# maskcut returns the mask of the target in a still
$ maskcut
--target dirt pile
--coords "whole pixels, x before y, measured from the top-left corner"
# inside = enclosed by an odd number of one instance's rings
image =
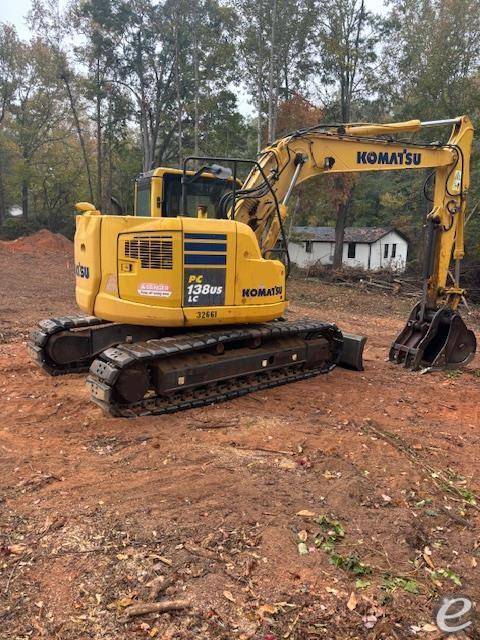
[[[0,343],[17,339],[24,339],[39,319],[59,315],[78,312],[75,302],[75,286],[73,260],[73,243],[62,235],[43,230],[32,235],[12,241],[0,241]]]
[[[0,241],[0,251],[5,251],[15,253],[21,253],[33,255],[41,255],[47,253],[59,253],[65,255],[71,255],[73,252],[73,243],[61,234],[56,233],[43,229],[29,236],[24,236],[12,241]]]

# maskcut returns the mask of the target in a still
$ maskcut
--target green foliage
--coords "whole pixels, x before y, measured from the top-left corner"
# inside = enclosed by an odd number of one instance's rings
[[[0,236],[6,240],[13,240],[19,237],[31,234],[40,228],[36,221],[26,221],[21,217],[12,217],[6,219],[0,227]]]
[[[337,568],[341,569],[356,576],[362,576],[371,574],[373,569],[361,562],[357,555],[344,556],[334,552],[330,554],[330,563]]]
[[[343,539],[345,535],[344,529],[340,522],[330,519],[327,515],[322,515],[314,519],[314,522],[321,526],[321,532],[316,535],[315,540],[315,545],[327,552],[332,552],[336,543]]]
[[[394,592],[398,587],[409,593],[415,594],[419,594],[419,587],[417,582],[413,579],[406,579],[401,577],[391,576],[384,576],[382,583],[382,587],[385,591],[390,592]]]
[[[320,526],[320,532],[315,535],[315,546],[323,550],[328,554],[330,563],[334,566],[356,576],[363,576],[371,573],[371,568],[367,565],[363,564],[357,556],[352,554],[347,556],[340,554],[335,547],[345,538],[345,532],[344,528],[340,522],[323,514],[314,519],[314,522]]]
[[[442,578],[448,579],[457,586],[462,586],[462,583],[458,575],[454,573],[451,569],[441,568],[431,572],[431,576],[432,580],[436,581]]]
[[[475,505],[477,504],[477,502],[475,494],[470,490],[466,488],[460,487],[457,489],[463,498],[468,504]]]
[[[366,580],[359,578],[355,581],[355,588],[358,589],[364,589],[371,585],[371,582],[368,580]]]

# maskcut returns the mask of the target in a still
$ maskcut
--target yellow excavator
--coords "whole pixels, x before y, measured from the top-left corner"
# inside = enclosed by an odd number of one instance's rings
[[[87,381],[93,400],[113,415],[129,417],[173,412],[232,398],[254,391],[303,379],[333,370],[338,363],[360,369],[365,338],[342,333],[334,324],[312,320],[282,321],[287,306],[286,283],[289,267],[288,248],[283,225],[292,188],[313,176],[346,172],[432,169],[434,180],[433,208],[428,216],[428,245],[426,249],[423,295],[390,349],[390,361],[412,369],[458,367],[466,364],[475,356],[475,336],[465,325],[457,309],[464,292],[460,285],[460,263],[464,255],[464,224],[473,128],[467,115],[442,121],[375,124],[319,125],[299,130],[266,147],[255,161],[232,158],[186,158],[182,170],[160,168],[141,175],[136,184],[135,216],[104,216],[91,203],[79,203],[75,239],[76,300],[84,315],[43,320],[32,334],[29,345],[34,359],[51,375],[90,370]],[[441,125],[452,127],[446,144],[398,140],[399,135]],[[246,166],[251,170],[242,185],[236,176]],[[194,162],[201,165],[197,170],[187,168]]]

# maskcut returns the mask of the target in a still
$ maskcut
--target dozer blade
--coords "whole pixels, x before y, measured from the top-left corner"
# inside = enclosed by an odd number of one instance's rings
[[[459,313],[447,308],[442,308],[421,319],[421,305],[419,302],[412,311],[406,325],[392,344],[389,355],[391,361],[413,370],[422,368],[430,370],[452,369],[467,365],[474,357],[476,350],[476,341],[475,334],[467,328]]]
[[[363,360],[363,352],[367,340],[366,336],[357,335],[344,332],[342,332],[343,342],[343,347],[338,366],[359,371],[364,371]]]

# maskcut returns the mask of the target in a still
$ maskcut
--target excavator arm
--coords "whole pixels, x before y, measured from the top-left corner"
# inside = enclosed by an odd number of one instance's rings
[[[321,125],[298,131],[273,143],[261,152],[257,165],[253,168],[230,208],[230,216],[249,225],[255,233],[263,254],[267,255],[274,250],[288,212],[288,201],[294,186],[318,175],[372,171],[415,170],[431,169],[434,176],[434,195],[432,209],[427,218],[428,228],[422,299],[414,308],[405,328],[391,346],[390,359],[411,368],[460,366],[473,358],[476,346],[474,334],[466,328],[456,309],[464,293],[460,285],[460,263],[464,255],[464,230],[466,199],[469,186],[469,171],[473,126],[467,115],[448,120],[424,122],[417,120],[388,124],[355,124],[326,128]],[[453,127],[447,144],[394,141],[392,137],[402,133],[415,133],[426,127],[443,125]],[[454,271],[449,270],[454,259]]]

